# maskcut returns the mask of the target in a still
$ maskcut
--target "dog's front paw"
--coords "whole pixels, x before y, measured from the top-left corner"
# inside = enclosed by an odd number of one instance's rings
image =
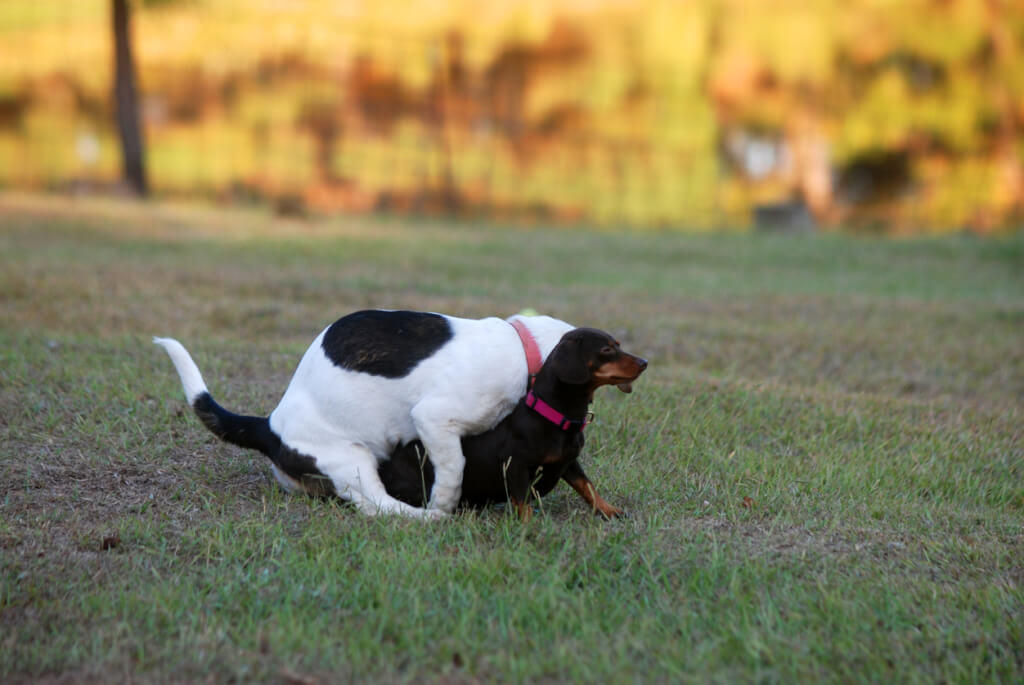
[[[451,517],[447,512],[439,509],[428,508],[422,510],[421,516],[424,520],[433,521],[445,520]]]
[[[449,514],[453,512],[458,503],[460,494],[460,488],[451,489],[447,488],[438,488],[436,484],[427,505],[427,510],[436,510]]]
[[[599,508],[595,508],[595,512],[607,520],[609,520],[629,517],[628,513],[622,509],[605,503],[605,506]]]

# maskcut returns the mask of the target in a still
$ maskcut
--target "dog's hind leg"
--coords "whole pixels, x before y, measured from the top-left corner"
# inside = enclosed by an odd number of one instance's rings
[[[333,482],[335,493],[341,498],[352,502],[364,513],[369,515],[396,514],[414,518],[435,519],[444,517],[444,512],[411,506],[389,495],[379,477],[377,460],[371,452],[361,444],[347,443],[312,449],[308,447],[303,451],[314,456],[317,469]]]

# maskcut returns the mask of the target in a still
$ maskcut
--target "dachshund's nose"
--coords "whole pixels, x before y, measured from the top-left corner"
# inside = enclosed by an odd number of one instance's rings
[[[646,369],[648,365],[648,361],[645,359],[641,358],[637,358],[637,361],[641,372],[645,370]]]

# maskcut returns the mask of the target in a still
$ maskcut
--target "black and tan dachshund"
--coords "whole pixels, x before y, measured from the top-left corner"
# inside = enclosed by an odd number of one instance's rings
[[[588,408],[595,390],[602,385],[617,385],[624,389],[644,371],[648,361],[625,352],[610,334],[596,329],[579,328],[570,331],[563,336],[535,377],[532,388],[511,413],[494,428],[484,433],[462,438],[462,448],[466,459],[460,505],[476,507],[506,501],[512,502],[523,521],[531,516],[530,495],[542,497],[551,491],[560,479],[564,479],[594,511],[608,518],[620,516],[624,512],[601,499],[577,460],[584,443],[583,430],[588,421]],[[432,486],[434,475],[430,460],[425,457],[422,444],[418,440],[397,447],[389,459],[379,463],[378,473],[389,495],[412,506],[423,507]]]

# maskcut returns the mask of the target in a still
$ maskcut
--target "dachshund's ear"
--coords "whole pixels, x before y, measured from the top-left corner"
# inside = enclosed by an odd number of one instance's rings
[[[552,352],[549,361],[552,365],[554,373],[562,382],[569,384],[583,384],[590,380],[590,371],[580,352],[580,345],[578,341],[562,341]]]

